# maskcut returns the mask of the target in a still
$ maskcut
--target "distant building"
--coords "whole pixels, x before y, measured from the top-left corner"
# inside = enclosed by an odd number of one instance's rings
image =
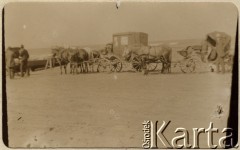
[[[147,46],[148,44],[148,35],[147,33],[139,32],[122,32],[124,33],[119,33],[113,34],[113,53],[117,55],[121,56],[123,52],[125,46],[140,46],[142,45]]]

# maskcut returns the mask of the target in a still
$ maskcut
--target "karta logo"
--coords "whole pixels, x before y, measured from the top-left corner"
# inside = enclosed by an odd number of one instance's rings
[[[182,128],[178,128],[173,132],[176,133],[182,133],[182,135],[176,136],[171,139],[167,139],[165,135],[164,137],[164,132],[167,128],[171,121],[167,122],[163,121],[162,125],[158,127],[158,122],[157,120],[154,124],[152,121],[145,121],[142,123],[143,127],[144,137],[142,147],[146,149],[153,148],[170,148],[168,149],[177,148],[179,149],[184,148],[190,148],[194,149],[199,148],[199,134],[206,134],[207,138],[207,142],[208,148],[214,149],[218,147],[222,148],[229,147],[233,147],[237,148],[238,144],[234,146],[233,143],[232,131],[234,131],[230,128],[224,128],[220,131],[225,134],[226,132],[231,133],[218,139],[218,145],[213,144],[213,137],[214,139],[213,133],[218,133],[219,129],[213,127],[213,123],[211,121],[208,128],[207,129],[201,128],[192,128],[193,134],[193,138],[192,136],[193,142],[189,144],[189,134],[187,129],[180,127]],[[225,145],[225,144],[227,140],[231,140],[230,145]],[[162,146],[163,147],[159,147],[158,143],[159,140],[160,142]],[[178,141],[183,141],[181,142]]]

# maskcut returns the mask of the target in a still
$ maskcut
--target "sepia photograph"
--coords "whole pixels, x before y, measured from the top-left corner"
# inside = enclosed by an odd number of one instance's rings
[[[2,99],[3,115],[3,141],[6,146],[12,148],[138,148],[142,149],[161,148],[187,148],[191,149],[202,148],[212,149],[237,148],[238,143],[238,88],[238,9],[233,2],[145,2],[113,1],[111,2],[12,2],[5,5],[2,11],[2,32],[3,44],[2,49],[3,95]]]

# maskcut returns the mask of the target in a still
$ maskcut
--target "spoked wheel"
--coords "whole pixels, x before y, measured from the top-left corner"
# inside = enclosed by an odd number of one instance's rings
[[[143,62],[141,58],[142,57],[136,56],[132,59],[132,66],[137,72],[141,72],[143,68]]]
[[[147,70],[150,71],[155,71],[158,65],[157,63],[148,63],[147,66]]]
[[[184,60],[180,62],[180,67],[182,72],[185,73],[190,73],[194,71],[195,71],[195,69],[196,65],[194,60],[192,59],[184,59]]]
[[[139,55],[141,56],[137,56],[132,59],[132,65],[134,69],[138,72],[141,72],[145,75],[149,74],[148,73],[148,68],[147,67],[146,56],[144,55]]]
[[[122,69],[122,63],[119,59],[114,56],[113,56],[110,58],[111,64],[110,68],[112,69],[109,69],[113,72],[120,72]]]
[[[116,60],[113,60],[115,61],[111,63],[111,71],[114,72],[120,72],[122,69],[122,63],[120,61]]]
[[[109,71],[109,62],[110,64],[109,60],[105,59],[102,59],[98,60],[98,63],[97,72],[105,72]]]

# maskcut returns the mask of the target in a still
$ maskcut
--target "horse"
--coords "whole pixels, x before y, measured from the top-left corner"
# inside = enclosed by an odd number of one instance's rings
[[[172,54],[172,50],[169,46],[165,45],[159,46],[143,46],[143,45],[139,47],[129,47],[131,48],[125,47],[125,48],[122,55],[127,61],[131,61],[131,59],[132,59],[136,56],[142,55],[143,63],[144,63],[143,66],[144,68],[146,64],[146,61],[152,62],[161,61],[163,65],[162,64],[162,68],[161,72],[164,73],[170,73],[171,71],[171,64]]]
[[[88,71],[88,66],[89,56],[86,50],[84,49],[78,49],[78,67],[80,68],[80,72],[87,73]]]
[[[87,66],[90,70],[91,67],[91,72],[94,72],[94,64],[96,60],[96,59],[100,58],[100,52],[96,50],[94,50],[90,48],[87,47],[82,49],[85,50],[88,54],[88,61]]]
[[[79,73],[77,67],[78,69],[79,59],[79,53],[77,49],[68,49],[69,51],[68,50],[69,54],[69,58],[70,70],[70,74],[74,74],[77,73],[78,74]]]
[[[53,48],[52,51],[53,57],[56,58],[57,62],[59,63],[60,67],[61,75],[62,73],[62,65],[64,68],[65,74],[67,74],[67,64],[69,63],[69,59],[70,55],[68,50],[61,47],[56,47],[58,48]]]

